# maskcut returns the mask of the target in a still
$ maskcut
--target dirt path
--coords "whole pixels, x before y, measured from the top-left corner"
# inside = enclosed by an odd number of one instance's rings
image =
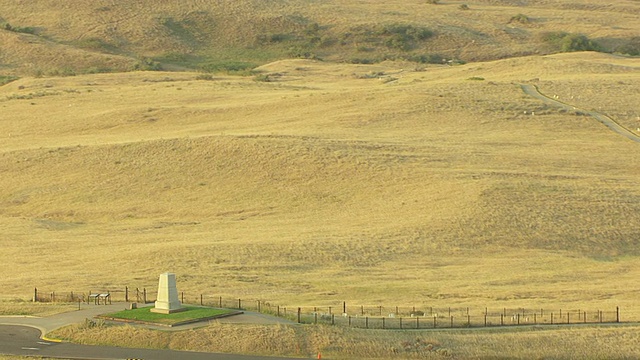
[[[640,137],[631,131],[616,122],[616,121],[605,115],[597,112],[583,110],[548,97],[542,94],[537,87],[538,86],[527,84],[520,84],[523,92],[542,101],[547,104],[569,111],[578,111],[590,115],[613,131],[633,141],[640,143]]]

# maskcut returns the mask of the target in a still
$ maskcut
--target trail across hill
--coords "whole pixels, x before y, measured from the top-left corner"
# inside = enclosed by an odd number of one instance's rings
[[[527,84],[520,84],[521,87],[524,93],[541,100],[547,104],[552,105],[565,110],[572,111],[580,111],[593,117],[613,131],[633,141],[640,143],[640,137],[616,122],[616,121],[605,115],[597,112],[583,110],[543,95],[535,85]]]

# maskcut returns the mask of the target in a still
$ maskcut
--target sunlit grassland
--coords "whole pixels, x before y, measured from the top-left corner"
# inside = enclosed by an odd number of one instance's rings
[[[315,357],[320,353],[324,358],[341,359],[389,359],[393,358],[412,359],[430,359],[453,358],[457,359],[502,358],[522,359],[539,358],[578,358],[591,359],[634,358],[638,352],[638,330],[637,326],[609,327],[500,329],[443,331],[394,331],[353,329],[325,326],[294,326],[232,325],[215,323],[201,329],[171,333],[135,328],[130,326],[87,328],[73,326],[57,330],[50,335],[90,344],[97,344],[221,352],[236,352],[240,350],[244,353],[304,357]]]
[[[161,271],[176,272],[180,291],[259,299],[290,306],[350,303],[392,305],[496,307],[621,308],[629,314],[636,310],[638,266],[638,147],[587,116],[560,112],[522,94],[517,83],[537,80],[541,85],[570,83],[581,69],[591,71],[594,86],[608,89],[609,95],[628,99],[621,111],[633,111],[633,93],[615,90],[619,79],[637,79],[637,60],[612,59],[619,67],[599,66],[607,55],[585,54],[582,61],[571,55],[509,60],[456,67],[429,67],[424,72],[393,63],[376,66],[335,65],[303,60],[277,62],[258,70],[278,76],[268,83],[230,76],[198,81],[194,73],[137,73],[19,80],[1,87],[1,181],[4,293],[28,297],[34,286],[62,292],[154,286]],[[473,76],[486,78],[482,81],[467,80]]]

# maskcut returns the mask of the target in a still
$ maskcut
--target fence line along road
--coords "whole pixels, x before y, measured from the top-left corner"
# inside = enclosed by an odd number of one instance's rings
[[[428,306],[418,307],[414,306],[348,305],[345,301],[339,304],[319,306],[286,306],[276,305],[266,301],[224,297],[219,295],[197,294],[187,294],[179,292],[181,303],[259,312],[307,324],[322,324],[369,329],[429,329],[487,327],[528,325],[594,324],[621,323],[621,314],[619,306],[612,310],[592,309],[580,309],[562,310],[511,308],[493,309],[485,308],[480,311],[473,311],[469,308],[440,308]],[[66,292],[44,291],[34,288],[33,302],[80,302],[93,303],[97,305],[120,301],[142,303],[154,303],[157,294],[144,288],[133,288],[125,287],[125,289],[81,292]]]

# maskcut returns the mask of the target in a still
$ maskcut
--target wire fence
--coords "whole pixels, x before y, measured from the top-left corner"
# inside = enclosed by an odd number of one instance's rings
[[[521,308],[481,309],[420,306],[349,305],[345,302],[333,305],[317,306],[283,306],[274,304],[267,301],[225,297],[217,295],[178,292],[180,303],[257,312],[288,319],[297,323],[310,324],[322,324],[369,329],[427,329],[489,327],[506,326],[617,323],[621,322],[621,311],[619,307],[612,309],[529,309]],[[157,297],[157,293],[144,288],[133,288],[125,287],[124,289],[92,290],[85,292],[64,292],[44,291],[34,288],[33,302],[83,302],[97,305],[115,302],[132,302],[144,304],[153,303]],[[639,321],[640,314],[626,313],[626,321]]]

